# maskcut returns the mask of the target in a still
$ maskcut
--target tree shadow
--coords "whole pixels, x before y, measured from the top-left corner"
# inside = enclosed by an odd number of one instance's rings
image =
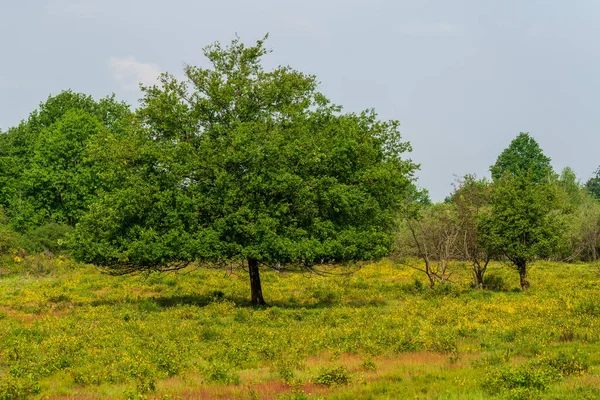
[[[226,296],[219,292],[204,294],[177,295],[167,296],[151,296],[125,300],[109,299],[97,299],[92,301],[91,305],[95,307],[100,306],[112,306],[120,304],[137,304],[141,306],[150,302],[155,303],[158,307],[166,309],[182,306],[186,306],[205,307],[211,304],[227,301],[233,302],[237,308],[264,309],[275,308],[294,310],[303,310],[326,309],[341,306],[345,306],[353,308],[378,307],[387,305],[387,302],[383,300],[366,300],[356,299],[345,302],[335,301],[320,301],[312,303],[292,302],[281,300],[276,300],[262,306],[256,306],[252,305],[249,299],[244,297]]]

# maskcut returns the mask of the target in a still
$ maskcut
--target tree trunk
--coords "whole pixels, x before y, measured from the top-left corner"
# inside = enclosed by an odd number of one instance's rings
[[[251,292],[251,304],[256,306],[267,305],[263,297],[261,284],[259,270],[259,264],[258,260],[254,259],[248,259],[248,266],[250,278]]]
[[[519,262],[515,263],[520,277],[520,283],[522,291],[526,291],[529,287],[530,285],[528,281],[527,280],[527,276],[526,261],[524,260],[519,260],[517,261]]]
[[[485,271],[485,270],[478,267],[475,267],[473,270],[474,281],[476,288],[481,289],[483,289],[483,278]]]
[[[426,255],[422,257],[425,263],[425,272],[430,282],[430,287],[433,288],[434,288],[435,284],[435,277],[432,271],[431,270],[430,262],[427,256]]]

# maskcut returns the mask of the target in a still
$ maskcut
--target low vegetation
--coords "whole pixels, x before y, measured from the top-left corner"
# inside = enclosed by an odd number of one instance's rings
[[[247,296],[248,277],[244,271],[191,269],[175,274],[152,274],[133,277],[113,277],[98,272],[94,267],[77,264],[62,256],[14,256],[0,280],[0,399],[39,397],[100,398],[251,398],[282,399],[321,398],[510,398],[592,399],[600,396],[600,302],[597,298],[597,265],[538,262],[531,266],[532,287],[525,293],[520,291],[519,276],[501,264],[491,262],[482,290],[473,287],[468,263],[451,263],[452,283],[430,287],[421,272],[387,260],[364,266],[351,275],[327,276],[266,272],[262,280],[272,299],[270,307],[252,308]]]

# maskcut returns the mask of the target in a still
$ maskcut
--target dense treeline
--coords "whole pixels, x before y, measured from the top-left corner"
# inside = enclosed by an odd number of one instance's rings
[[[450,279],[449,261],[462,259],[471,265],[475,287],[485,287],[485,272],[491,259],[507,260],[518,270],[523,290],[528,287],[527,266],[531,260],[542,258],[566,261],[598,260],[600,248],[600,170],[583,185],[569,167],[557,174],[531,135],[520,133],[491,168],[491,181],[468,175],[457,180],[454,190],[444,203],[434,204],[413,183],[418,166],[404,156],[411,146],[400,138],[397,121],[380,121],[372,110],[358,114],[342,112],[341,107],[332,104],[318,90],[316,78],[283,66],[266,72],[260,63],[267,51],[262,40],[248,48],[236,39],[226,48],[217,43],[204,49],[212,68],[186,67],[184,80],[165,73],[157,86],[142,87],[143,97],[138,111],[112,97],[95,100],[87,95],[66,91],[49,98],[23,122],[0,135],[0,252],[20,257],[28,252],[71,253],[75,258],[101,266],[116,274],[154,270],[174,270],[196,262],[211,265],[236,262],[249,269],[253,304],[264,304],[258,268],[290,266],[313,269],[315,265],[374,259],[388,255],[395,248],[400,257],[415,256],[423,261],[415,267],[423,270],[432,285]]]

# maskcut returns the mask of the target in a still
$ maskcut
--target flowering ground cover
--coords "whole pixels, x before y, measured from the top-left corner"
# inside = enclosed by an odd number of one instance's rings
[[[517,273],[502,264],[491,265],[484,290],[471,288],[467,265],[453,264],[453,283],[429,288],[420,272],[387,260],[367,265],[348,275],[321,276],[296,272],[264,272],[263,288],[269,307],[254,308],[249,305],[248,280],[246,272],[200,269],[177,273],[119,277],[104,275],[91,266],[76,264],[67,259],[36,257],[15,260],[0,272],[0,399],[27,398],[143,398],[378,399],[411,398],[444,399],[513,398],[600,399],[600,303],[598,266],[537,262],[530,271],[531,289],[520,293]]]

